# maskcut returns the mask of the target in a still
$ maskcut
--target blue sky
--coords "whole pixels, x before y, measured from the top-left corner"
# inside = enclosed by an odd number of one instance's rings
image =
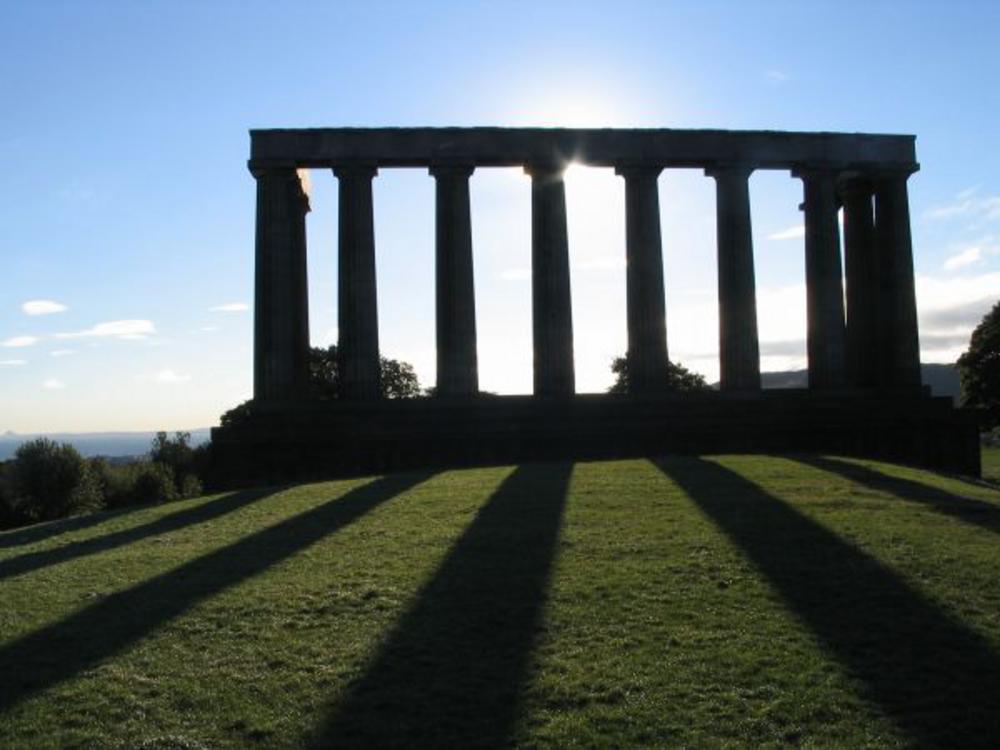
[[[909,181],[924,361],[954,361],[981,315],[1000,295],[1000,156],[997,146],[1000,5],[988,2],[686,3],[198,3],[176,2],[11,2],[0,6],[0,258],[0,432],[181,428],[214,424],[222,411],[250,396],[254,183],[246,168],[250,128],[367,125],[548,125],[861,131],[916,134],[921,171]],[[472,179],[472,194],[481,385],[501,393],[530,390],[529,182],[515,170],[479,170]],[[610,382],[609,359],[625,350],[624,213],[621,180],[608,171],[571,167],[567,179],[578,390],[599,392]],[[384,170],[374,183],[382,353],[412,361],[425,385],[434,380],[433,180],[421,170]],[[692,170],[666,171],[660,179],[670,357],[716,378],[714,189],[711,180]],[[805,297],[799,183],[785,172],[755,173],[751,185],[764,369],[804,366]],[[311,332],[317,345],[336,340],[336,184],[329,171],[310,172],[313,211],[308,222]]]

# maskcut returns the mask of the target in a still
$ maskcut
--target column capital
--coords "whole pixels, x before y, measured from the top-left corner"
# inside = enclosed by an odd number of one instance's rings
[[[920,170],[920,165],[916,163],[906,164],[895,167],[882,167],[868,171],[872,181],[876,183],[881,183],[901,180],[904,182],[913,174]]]
[[[743,162],[717,162],[704,168],[704,175],[717,179],[729,177],[747,179],[752,173],[756,169],[756,165]]]
[[[273,177],[283,176],[288,177],[294,175],[298,167],[294,162],[277,162],[248,160],[247,165],[248,169],[254,178]]]
[[[428,165],[428,171],[430,175],[436,178],[442,176],[447,177],[451,176],[458,177],[470,177],[473,173],[475,169],[475,164],[468,162],[435,162]]]
[[[378,174],[378,169],[376,164],[369,162],[346,162],[332,165],[332,171],[337,178],[373,178]]]
[[[791,171],[791,177],[804,180],[836,180],[846,169],[846,165],[840,164],[814,164],[807,163],[796,165]]]
[[[845,177],[838,182],[838,192],[842,200],[848,200],[854,197],[862,198],[866,197],[870,198],[873,193],[875,188],[875,184],[871,175],[867,174],[855,174],[850,176]]]
[[[552,160],[543,161],[528,162],[523,165],[523,169],[525,173],[533,178],[548,179],[562,179],[564,173],[569,163]]]
[[[664,168],[662,164],[636,163],[623,162],[615,165],[615,174],[625,178],[646,177],[657,178]]]

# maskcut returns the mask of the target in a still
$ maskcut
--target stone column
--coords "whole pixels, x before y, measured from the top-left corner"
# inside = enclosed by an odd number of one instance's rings
[[[429,170],[436,180],[436,324],[437,346],[437,396],[469,396],[478,393],[477,347],[469,184],[473,169],[472,165],[434,165]]]
[[[619,166],[615,172],[625,178],[627,280],[628,374],[628,389],[630,393],[645,393],[665,390],[667,384],[667,365],[668,359],[666,335],[664,278],[657,178],[662,169],[658,166],[629,166]]]
[[[818,390],[843,387],[846,383],[845,323],[844,314],[842,270],[839,242],[836,189],[836,170],[821,168],[817,169],[807,168],[795,172],[804,182],[805,240],[808,332],[807,330],[808,375],[809,389]]]
[[[759,348],[755,288],[755,278],[748,180],[753,167],[741,165],[721,165],[705,170],[716,182],[718,278],[720,341],[720,389],[725,390],[758,390],[761,386]]]
[[[876,237],[879,248],[879,282],[881,331],[879,348],[883,355],[880,371],[880,385],[892,389],[917,389],[921,384],[918,330],[908,201],[907,180],[913,169],[903,169],[879,175],[876,183],[875,198]]]
[[[308,389],[308,355],[309,339],[305,216],[310,207],[295,167],[250,167],[257,183],[254,330],[254,399],[258,401],[284,401],[306,397]]]
[[[844,258],[846,285],[846,346],[848,382],[855,387],[868,388],[877,386],[880,354],[878,343],[879,318],[878,311],[878,255],[875,241],[871,182],[862,178],[854,178],[842,184],[840,191],[843,206],[844,240]]]
[[[532,317],[534,360],[534,392],[536,396],[571,397],[575,389],[569,260],[563,167],[552,164],[534,164],[525,168],[532,178]]]
[[[333,169],[339,181],[339,221],[338,324],[339,328],[338,359],[340,382],[340,398],[346,400],[374,400],[380,397],[380,378],[372,189],[372,179],[378,171],[371,165],[340,165]]]

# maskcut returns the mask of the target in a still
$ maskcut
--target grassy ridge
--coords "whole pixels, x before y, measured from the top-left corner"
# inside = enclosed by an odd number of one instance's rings
[[[405,745],[595,747],[635,745],[988,746],[1000,735],[1000,543],[1000,490],[898,466],[828,457],[788,459],[743,456],[508,467],[325,483],[226,495],[0,534],[0,747],[265,747]],[[996,471],[997,455],[983,458]]]

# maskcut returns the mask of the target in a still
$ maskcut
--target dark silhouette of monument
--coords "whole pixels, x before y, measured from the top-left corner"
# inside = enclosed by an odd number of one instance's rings
[[[916,169],[913,136],[759,131],[453,128],[251,130],[250,170],[257,182],[254,402],[246,418],[212,432],[220,463],[245,480],[278,475],[332,475],[410,467],[691,452],[825,451],[886,458],[975,475],[981,473],[975,420],[921,385],[907,180]],[[435,399],[380,400],[372,180],[384,167],[425,167],[436,182],[436,289],[437,385]],[[474,168],[522,166],[532,178],[532,292],[534,396],[479,396],[469,185]],[[569,260],[563,170],[570,161],[614,169],[624,180],[626,207],[627,299],[629,394],[575,395]],[[681,394],[666,390],[667,342],[657,179],[663,168],[701,167],[716,183],[721,378],[719,392]],[[785,169],[803,181],[808,325],[808,388],[767,392],[761,389],[748,177],[755,169]],[[307,393],[308,318],[305,215],[310,208],[296,169],[330,167],[339,181],[339,343],[341,398],[338,402],[310,402]],[[844,210],[843,267],[837,211]]]

